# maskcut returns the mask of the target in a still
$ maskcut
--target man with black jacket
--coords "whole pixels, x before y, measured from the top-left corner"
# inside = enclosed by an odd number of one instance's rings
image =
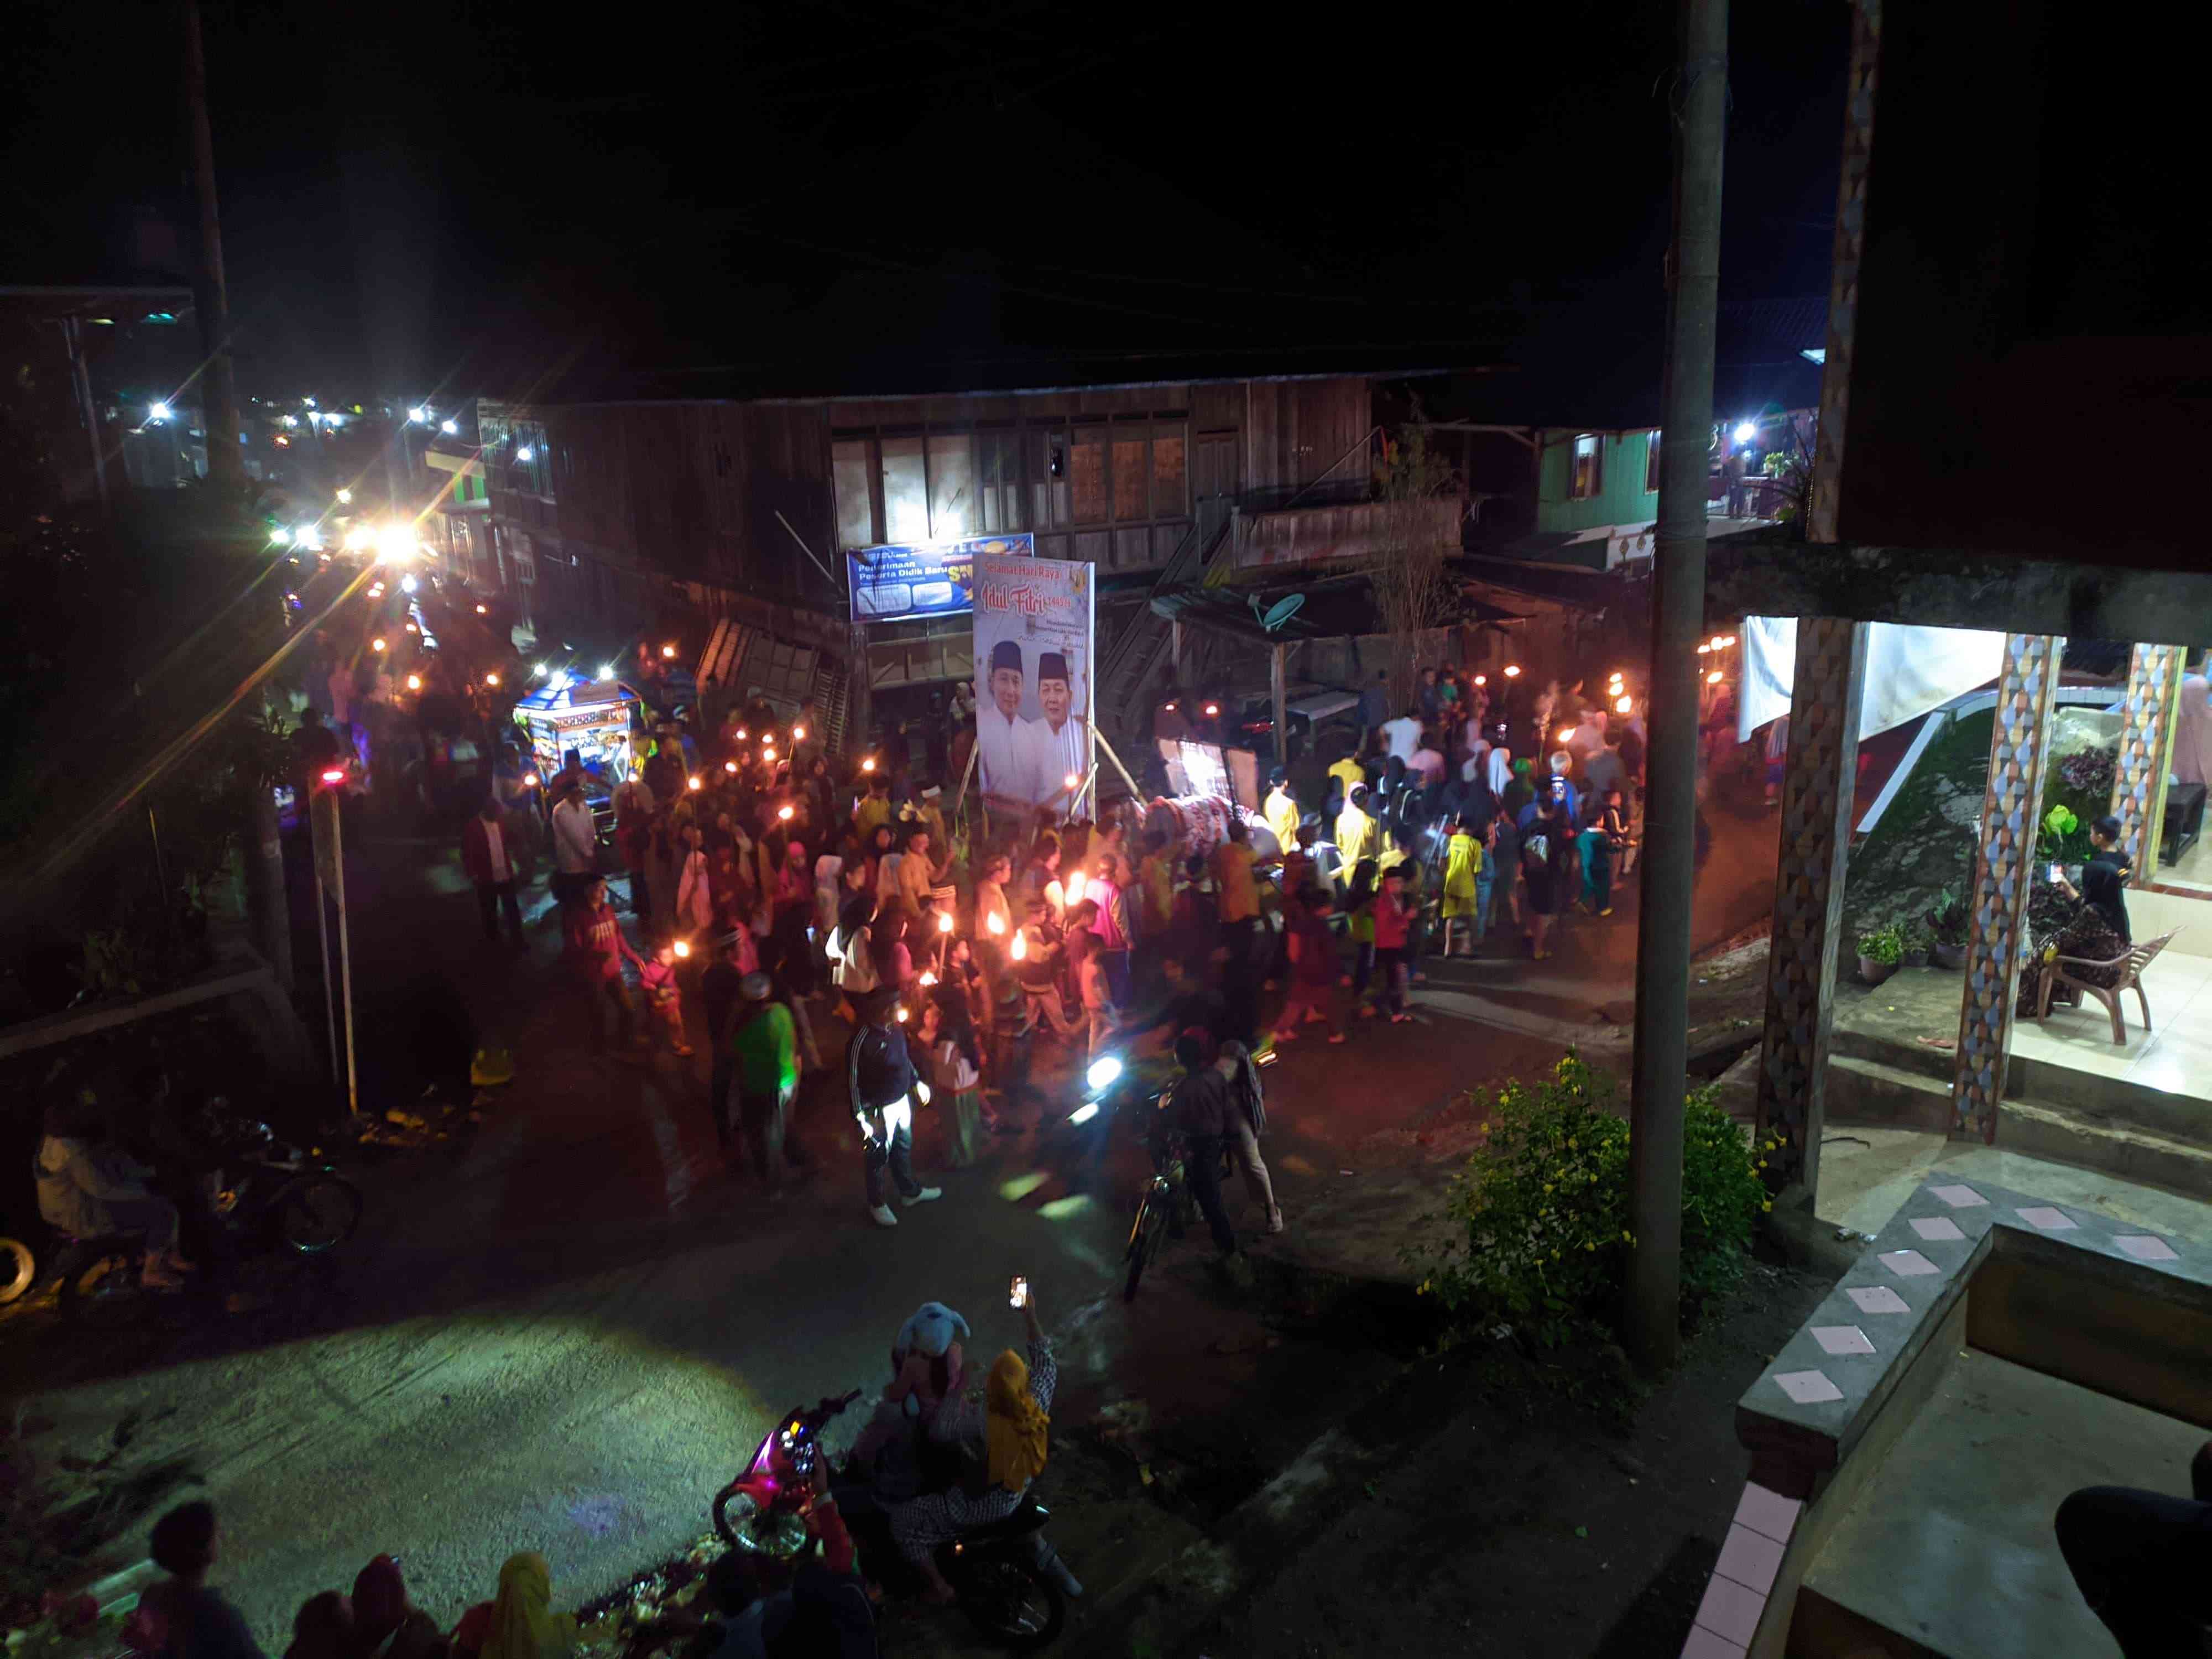
[[[914,1101],[928,1102],[927,1086],[916,1077],[899,1019],[896,990],[885,987],[866,994],[861,1012],[863,1022],[848,1046],[847,1067],[851,1104],[864,1139],[866,1199],[872,1218],[881,1227],[896,1226],[897,1218],[889,1206],[884,1176],[897,1188],[902,1206],[939,1199],[942,1189],[921,1185],[911,1169],[911,1127]]]
[[[1173,1087],[1169,1104],[1170,1117],[1185,1140],[1184,1168],[1189,1190],[1206,1221],[1215,1245],[1224,1258],[1237,1252],[1237,1238],[1221,1199],[1221,1164],[1224,1144],[1232,1133],[1237,1108],[1225,1080],[1210,1061],[1209,1046],[1203,1030],[1189,1030],[1177,1036],[1174,1053],[1185,1074]]]

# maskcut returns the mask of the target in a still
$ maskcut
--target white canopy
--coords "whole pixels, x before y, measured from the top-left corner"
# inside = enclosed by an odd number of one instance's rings
[[[2002,666],[2004,632],[1877,623],[1870,623],[1859,735],[1869,737],[1899,726],[1996,678]],[[1741,631],[1742,667],[1737,714],[1739,739],[1747,738],[1753,730],[1790,712],[1797,629],[1796,617],[1746,617]]]

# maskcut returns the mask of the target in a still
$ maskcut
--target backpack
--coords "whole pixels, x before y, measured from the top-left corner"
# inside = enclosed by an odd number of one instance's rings
[[[1539,830],[1525,837],[1520,852],[1524,872],[1541,871],[1548,863],[1550,855],[1549,836]]]

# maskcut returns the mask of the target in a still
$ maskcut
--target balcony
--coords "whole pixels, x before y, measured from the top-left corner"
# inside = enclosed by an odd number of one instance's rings
[[[1237,568],[1370,561],[1382,552],[1395,514],[1409,514],[1418,534],[1432,537],[1438,545],[1456,552],[1460,540],[1461,501],[1455,495],[1416,503],[1392,503],[1373,501],[1311,502],[1274,508],[1241,507],[1236,522],[1231,556]]]

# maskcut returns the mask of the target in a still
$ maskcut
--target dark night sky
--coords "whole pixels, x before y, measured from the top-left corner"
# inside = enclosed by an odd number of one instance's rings
[[[388,388],[505,389],[577,368],[771,365],[768,378],[855,380],[899,358],[1230,347],[1279,356],[1316,347],[1372,348],[1376,364],[1478,362],[1528,347],[1511,308],[1537,336],[1571,336],[1594,355],[1657,328],[1667,214],[1669,9],[1554,1],[1493,21],[1492,9],[1084,8],[1021,0],[726,7],[711,18],[511,3],[301,9],[204,0],[214,131],[233,301],[249,385],[349,375]],[[33,1],[18,9],[0,84],[9,111],[5,282],[126,275],[131,205],[153,203],[186,221],[173,18],[165,7]],[[1724,292],[1742,298],[1825,293],[1848,27],[1844,0],[1774,0],[1735,8]]]

